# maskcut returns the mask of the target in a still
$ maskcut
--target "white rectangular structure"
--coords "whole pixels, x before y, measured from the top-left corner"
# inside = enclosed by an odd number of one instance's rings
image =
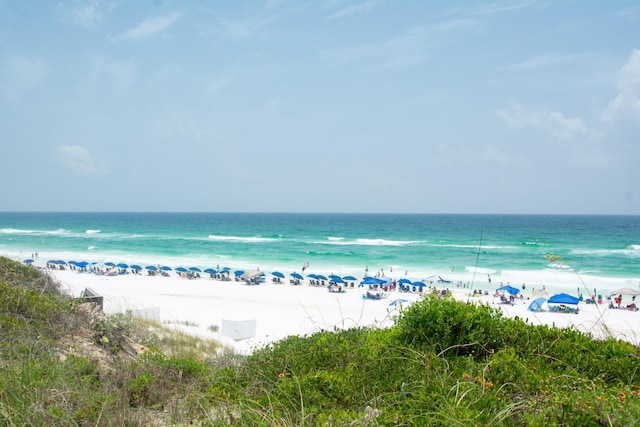
[[[236,341],[256,337],[256,326],[257,322],[256,319],[248,320],[236,320],[222,319],[221,335],[228,337]]]

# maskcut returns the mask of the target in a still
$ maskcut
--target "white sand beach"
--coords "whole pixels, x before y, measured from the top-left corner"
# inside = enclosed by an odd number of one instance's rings
[[[322,330],[346,329],[354,327],[373,326],[387,327],[393,324],[393,318],[402,308],[421,298],[424,294],[390,291],[383,300],[362,299],[366,289],[357,285],[343,293],[329,293],[327,288],[310,286],[306,279],[300,286],[272,283],[269,274],[265,283],[249,286],[242,282],[213,280],[206,277],[190,280],[172,274],[168,277],[131,274],[112,276],[97,275],[69,270],[51,270],[51,274],[74,296],[80,296],[84,288],[90,288],[104,297],[104,311],[109,314],[131,310],[140,315],[193,335],[216,339],[237,352],[244,354],[290,335],[306,335]],[[467,288],[453,288],[453,296],[460,300],[486,303],[501,309],[506,316],[522,318],[533,324],[544,324],[566,327],[572,326],[595,337],[614,336],[638,345],[640,341],[640,312],[623,309],[610,309],[605,299],[604,304],[587,304],[581,301],[578,314],[546,311],[534,313],[526,309],[535,297],[525,294],[523,300],[518,299],[512,304],[501,304],[494,296],[468,297]],[[223,321],[228,327],[232,322],[255,321],[255,335],[244,339],[233,339],[222,332]],[[406,300],[399,305],[390,304],[397,299]],[[626,297],[623,306],[631,302],[631,297]]]

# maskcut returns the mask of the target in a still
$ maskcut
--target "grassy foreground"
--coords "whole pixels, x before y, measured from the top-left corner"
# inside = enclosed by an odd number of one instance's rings
[[[216,346],[125,315],[106,317],[91,306],[67,297],[50,278],[29,267],[0,257],[0,426],[172,426],[176,425],[303,426],[376,426],[381,425],[430,426],[623,426],[640,424],[640,348],[615,339],[594,340],[575,330],[529,325],[519,319],[504,319],[495,309],[428,297],[405,309],[388,330],[364,328],[287,338],[247,357],[234,356]]]

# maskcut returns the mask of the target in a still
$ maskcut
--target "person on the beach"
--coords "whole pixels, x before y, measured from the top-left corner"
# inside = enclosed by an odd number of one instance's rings
[[[491,277],[492,276],[488,275],[488,283],[491,283]]]

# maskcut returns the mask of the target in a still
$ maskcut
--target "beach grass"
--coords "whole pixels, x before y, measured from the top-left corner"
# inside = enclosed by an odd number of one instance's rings
[[[199,339],[175,328],[136,318],[129,313],[108,316],[59,291],[54,282],[34,269],[0,257],[0,424],[11,426],[38,425],[81,426],[163,426],[184,425],[297,426],[456,425],[523,426],[573,425],[590,426],[634,425],[640,412],[640,348],[615,338],[596,340],[575,329],[529,324],[521,319],[506,318],[492,307],[429,296],[396,313],[394,326],[388,328],[360,327],[285,338],[258,349],[248,356],[234,354],[214,341]]]

